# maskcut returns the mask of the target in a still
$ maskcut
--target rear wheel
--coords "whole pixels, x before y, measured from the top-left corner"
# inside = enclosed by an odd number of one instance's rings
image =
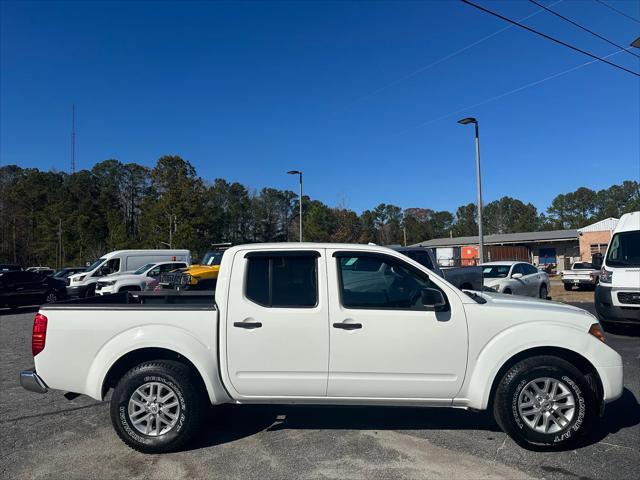
[[[509,369],[501,380],[496,391],[493,408],[496,420],[502,429],[523,447],[533,449],[556,449],[565,448],[587,432],[597,412],[597,400],[584,374],[571,364],[561,358],[550,356],[537,356],[519,362]]]
[[[512,293],[511,289],[508,288],[504,290],[503,293],[506,294],[512,294]]]
[[[548,293],[547,286],[544,284],[542,284],[540,288],[539,295],[540,298],[542,299],[546,299],[548,295]]]
[[[564,283],[563,286],[564,284],[564,290],[569,291],[573,290],[572,289],[572,285],[568,283]]]
[[[54,291],[50,291],[46,293],[45,298],[45,303],[54,303],[56,302],[58,298],[56,293]]]
[[[140,364],[126,373],[116,386],[111,401],[110,410],[112,423],[119,437],[130,447],[143,453],[159,453],[178,450],[187,444],[197,431],[202,418],[205,404],[205,395],[194,373],[182,363],[166,360],[159,360]]]

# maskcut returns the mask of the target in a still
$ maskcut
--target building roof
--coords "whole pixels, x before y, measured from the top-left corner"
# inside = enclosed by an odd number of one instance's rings
[[[600,221],[586,226],[576,230],[580,233],[589,232],[612,231],[615,229],[619,221],[619,219],[612,217],[608,218]]]
[[[510,234],[504,234],[488,235],[484,236],[484,245],[490,245],[529,243],[560,241],[578,240],[578,231],[574,229],[571,230],[562,230],[514,233]],[[449,247],[479,244],[478,236],[464,236],[466,237],[439,238],[426,241],[416,244],[413,246],[434,247]]]

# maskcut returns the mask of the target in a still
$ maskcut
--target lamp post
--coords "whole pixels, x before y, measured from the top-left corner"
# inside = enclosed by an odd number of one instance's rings
[[[286,173],[293,175],[299,175],[299,242],[302,242],[303,238],[302,214],[302,176],[303,172],[298,170],[291,170]]]
[[[477,179],[477,195],[478,217],[479,248],[479,260],[481,264],[484,263],[484,244],[483,233],[482,210],[482,197],[481,176],[480,155],[479,132],[479,125],[477,119],[472,117],[468,117],[458,121],[458,123],[463,125],[474,124],[475,128],[476,163]]]

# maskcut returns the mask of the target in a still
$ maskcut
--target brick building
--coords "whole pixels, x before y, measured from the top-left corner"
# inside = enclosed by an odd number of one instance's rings
[[[609,242],[611,239],[612,233],[618,222],[617,218],[611,217],[584,227],[577,230],[579,239],[580,259],[583,261],[591,261],[594,254],[600,253],[604,255]]]

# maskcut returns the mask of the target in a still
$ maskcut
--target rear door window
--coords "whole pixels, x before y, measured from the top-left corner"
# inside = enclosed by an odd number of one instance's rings
[[[275,308],[280,307],[307,308],[316,306],[318,300],[317,277],[317,256],[314,252],[288,253],[280,255],[276,254],[249,256],[245,280],[245,296],[253,302],[266,307]]]

